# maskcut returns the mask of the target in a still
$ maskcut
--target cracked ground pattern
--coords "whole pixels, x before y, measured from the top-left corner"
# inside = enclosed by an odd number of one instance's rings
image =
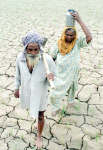
[[[42,138],[43,138],[43,150],[103,150],[103,36],[102,15],[103,13],[102,0],[88,1],[90,0],[78,2],[79,0],[72,1],[68,0],[63,1],[55,0],[50,1],[46,0],[33,0],[29,1],[23,0],[19,1],[15,0],[1,0],[0,3],[0,150],[36,150],[35,142],[37,131],[35,127],[36,122],[31,118],[26,110],[22,110],[20,106],[20,100],[13,97],[13,93],[14,89],[15,69],[15,61],[18,53],[23,50],[21,42],[21,38],[30,30],[34,28],[40,33],[48,38],[48,42],[45,49],[48,50],[54,46],[63,28],[65,21],[65,12],[69,7],[78,10],[81,17],[91,31],[93,38],[91,45],[87,48],[81,50],[81,61],[80,66],[79,85],[78,90],[76,94],[75,101],[75,105],[67,109],[62,111],[57,117],[52,117],[50,113],[50,106],[49,104],[45,116],[46,120]],[[81,28],[77,24],[77,29],[81,35],[82,33]]]

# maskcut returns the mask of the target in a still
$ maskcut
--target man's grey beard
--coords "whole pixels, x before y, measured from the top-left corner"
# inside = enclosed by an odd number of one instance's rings
[[[40,54],[35,55],[29,54],[27,54],[26,57],[28,65],[29,68],[32,69],[33,69],[34,66],[38,63],[40,58]]]

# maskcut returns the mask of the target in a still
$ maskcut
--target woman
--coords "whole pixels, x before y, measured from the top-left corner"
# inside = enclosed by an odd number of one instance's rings
[[[88,45],[92,39],[91,33],[81,19],[78,13],[76,11],[75,13],[71,13],[71,14],[74,18],[80,25],[85,35],[85,37],[83,37],[77,38],[77,33],[75,27],[65,27],[65,28],[59,40],[58,41],[58,47],[52,51],[50,51],[50,55],[54,58],[52,59],[56,59],[56,64],[57,68],[56,77],[54,84],[55,84],[55,89],[51,90],[50,95],[51,105],[52,103],[53,109],[53,114],[55,115],[60,108],[61,107],[60,104],[61,101],[68,92],[68,102],[73,104],[75,96],[76,89],[77,91],[78,79],[79,68],[80,56],[80,48],[82,48]]]

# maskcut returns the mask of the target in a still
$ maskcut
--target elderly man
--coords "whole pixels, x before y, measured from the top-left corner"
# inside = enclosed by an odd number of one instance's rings
[[[47,53],[46,55],[46,59],[51,73],[47,74],[45,68],[42,55],[43,51],[42,52],[41,47],[43,43],[43,38],[37,33],[33,32],[29,32],[26,36],[27,37],[23,38],[24,52],[21,52],[18,56],[16,62],[16,88],[14,93],[14,97],[19,98],[19,89],[21,85],[21,89],[20,98],[22,107],[30,110],[30,115],[33,117],[38,119],[38,132],[36,144],[38,148],[41,148],[42,146],[42,142],[41,137],[44,125],[44,113],[46,109],[48,92],[48,83],[47,79],[52,80],[54,80],[54,78],[55,64],[51,57]]]

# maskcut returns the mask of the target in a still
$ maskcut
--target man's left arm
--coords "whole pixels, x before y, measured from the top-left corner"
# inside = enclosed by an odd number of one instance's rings
[[[51,56],[49,54],[48,56],[48,60],[47,58],[48,62],[47,60],[50,72],[51,73],[47,74],[48,81],[49,80],[54,80],[56,73],[56,65]]]

